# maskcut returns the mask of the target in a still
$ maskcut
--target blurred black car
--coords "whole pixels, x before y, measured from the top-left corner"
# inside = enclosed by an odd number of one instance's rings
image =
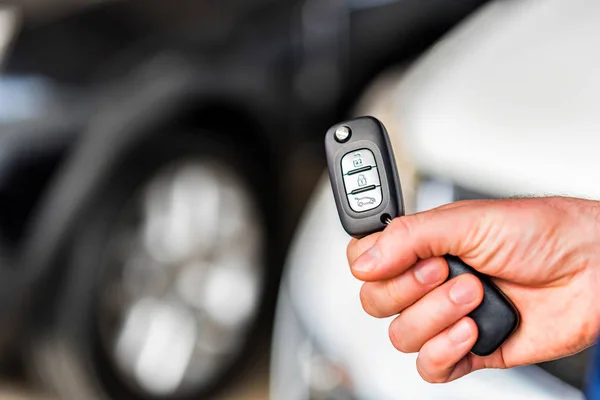
[[[29,0],[14,6],[21,24],[4,59],[4,70],[0,83],[0,178],[1,334],[4,352],[19,359],[27,376],[62,398],[201,398],[217,391],[251,360],[261,336],[268,335],[283,256],[297,219],[324,166],[321,144],[324,129],[347,115],[356,98],[371,78],[387,67],[415,56],[484,1],[480,0],[429,0],[377,1],[341,0],[114,1],[101,4],[67,1],[48,3]]]

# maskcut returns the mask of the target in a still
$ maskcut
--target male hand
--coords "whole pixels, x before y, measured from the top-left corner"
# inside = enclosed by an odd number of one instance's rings
[[[397,218],[383,231],[349,243],[347,254],[353,275],[364,282],[360,294],[363,307],[371,316],[384,317],[400,314],[390,323],[389,336],[394,346],[403,353],[418,352],[417,368],[421,376],[429,382],[448,382],[481,368],[506,368],[559,358],[576,353],[593,344],[600,329],[600,202],[568,198],[519,199],[457,202],[422,213]],[[448,266],[442,256],[446,254],[458,256],[475,269],[493,278],[494,282],[512,301],[521,315],[520,327],[497,351],[485,358],[469,353],[477,338],[477,326],[467,315],[479,305],[484,294],[479,280],[470,275],[461,275],[447,282]]]

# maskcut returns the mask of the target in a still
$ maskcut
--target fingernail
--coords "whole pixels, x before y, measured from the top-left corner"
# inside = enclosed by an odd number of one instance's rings
[[[420,262],[415,268],[414,271],[415,277],[417,281],[423,284],[432,284],[438,282],[442,279],[442,272],[439,267],[439,263],[437,263],[432,260],[429,260]]]
[[[470,324],[465,320],[461,320],[456,324],[449,330],[448,335],[450,341],[456,343],[461,343],[466,341],[470,338],[472,334],[472,330]]]
[[[449,292],[449,296],[454,303],[461,304],[466,304],[470,303],[475,300],[477,293],[477,289],[472,279],[465,279],[459,277],[451,288]]]
[[[362,272],[369,272],[375,269],[380,259],[380,253],[377,245],[375,245],[361,255],[355,262],[352,267],[354,270]]]

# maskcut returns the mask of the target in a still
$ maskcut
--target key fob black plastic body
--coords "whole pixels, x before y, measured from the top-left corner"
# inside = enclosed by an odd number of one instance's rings
[[[350,236],[359,238],[384,229],[389,220],[404,215],[404,207],[400,183],[390,139],[383,124],[373,117],[361,117],[334,125],[327,132],[325,139],[326,154],[333,193],[342,225]],[[477,325],[479,333],[478,338],[471,352],[481,356],[489,355],[498,349],[519,325],[519,315],[515,307],[488,277],[476,271],[457,257],[445,255],[450,271],[448,279],[467,273],[477,276],[483,284],[484,296],[482,303],[469,315]]]
[[[399,179],[391,144],[385,128],[377,119],[370,117],[363,117],[333,126],[327,133],[325,142],[329,171],[337,208],[343,227],[351,236],[359,237],[382,230],[386,227],[385,218],[394,218],[404,214],[404,207]],[[346,127],[349,135],[342,143],[336,137],[336,129]]]

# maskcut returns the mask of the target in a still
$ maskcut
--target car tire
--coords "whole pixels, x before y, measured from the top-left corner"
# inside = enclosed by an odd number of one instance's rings
[[[35,376],[44,387],[64,398],[74,399],[127,398],[135,399],[158,398],[166,399],[207,398],[232,379],[252,358],[257,340],[266,330],[278,274],[270,268],[272,257],[268,252],[274,238],[269,193],[277,189],[267,187],[276,180],[265,179],[269,174],[268,167],[256,159],[257,152],[239,146],[221,133],[204,131],[200,133],[156,136],[123,157],[103,184],[94,200],[85,206],[55,262],[61,272],[54,275],[45,285],[47,295],[42,296],[47,300],[36,306],[30,355]],[[221,363],[208,382],[193,384],[181,392],[164,395],[146,391],[119,369],[103,341],[99,321],[102,317],[98,299],[102,297],[106,277],[110,272],[104,260],[106,250],[120,215],[139,189],[161,170],[174,162],[185,159],[200,160],[206,158],[217,160],[239,176],[256,206],[258,222],[264,229],[260,234],[262,263],[259,267],[261,293],[257,295],[258,303],[245,331],[244,337],[234,354]]]

